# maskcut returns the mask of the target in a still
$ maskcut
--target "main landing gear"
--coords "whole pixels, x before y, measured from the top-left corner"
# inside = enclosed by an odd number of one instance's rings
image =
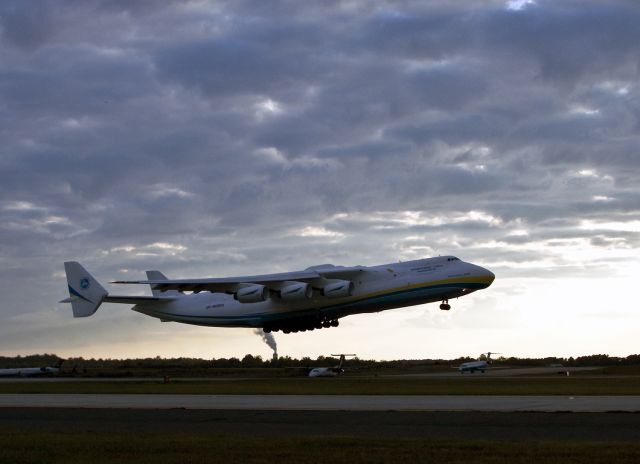
[[[291,333],[310,331],[318,329],[334,327],[338,327],[339,323],[338,319],[329,319],[319,320],[314,320],[283,321],[272,325],[265,326],[262,330],[266,333],[281,331],[286,334]]]
[[[447,310],[447,311],[451,309],[451,307],[448,302],[448,299],[445,299],[440,306],[440,309],[443,310]]]

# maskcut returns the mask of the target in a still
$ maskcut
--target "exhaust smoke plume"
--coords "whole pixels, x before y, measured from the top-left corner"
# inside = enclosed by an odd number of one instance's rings
[[[265,343],[273,350],[274,354],[274,358],[277,358],[277,344],[274,336],[270,333],[266,333],[261,329],[254,329],[255,334],[260,336]]]

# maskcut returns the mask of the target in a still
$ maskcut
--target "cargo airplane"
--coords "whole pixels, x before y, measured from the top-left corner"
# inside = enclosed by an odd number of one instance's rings
[[[441,301],[440,310],[450,310],[449,300],[489,287],[496,276],[489,270],[451,256],[444,256],[369,267],[362,266],[346,267],[328,264],[313,266],[302,271],[241,277],[168,280],[160,271],[147,271],[147,280],[110,282],[116,284],[143,284],[151,286],[152,296],[123,296],[110,294],[77,262],[64,262],[70,296],[61,302],[71,303],[74,317],[92,316],[102,303],[120,303],[133,305],[133,310],[160,320],[207,326],[264,328],[265,333],[279,331],[290,333],[338,326],[340,318],[353,314],[377,312],[384,310]]]

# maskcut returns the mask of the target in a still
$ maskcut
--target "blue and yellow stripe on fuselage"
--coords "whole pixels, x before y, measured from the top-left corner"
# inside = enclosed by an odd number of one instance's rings
[[[401,307],[428,303],[461,296],[489,286],[491,281],[484,277],[463,277],[457,278],[444,279],[427,283],[421,283],[394,288],[359,296],[351,297],[352,301],[344,302],[334,306],[325,307],[320,310],[324,313],[331,314],[335,312],[336,317],[368,312],[374,312]]]

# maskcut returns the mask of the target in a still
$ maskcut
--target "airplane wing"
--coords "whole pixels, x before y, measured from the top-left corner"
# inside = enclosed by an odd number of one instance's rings
[[[214,293],[233,293],[245,286],[254,284],[263,285],[278,292],[286,282],[300,282],[309,283],[316,288],[322,288],[333,279],[353,280],[359,272],[364,272],[365,268],[360,266],[354,267],[340,267],[336,266],[324,267],[319,267],[302,271],[274,274],[223,278],[150,280],[122,281],[113,281],[114,284],[142,284],[151,285],[155,289],[162,291],[170,290],[199,292],[206,291]]]

